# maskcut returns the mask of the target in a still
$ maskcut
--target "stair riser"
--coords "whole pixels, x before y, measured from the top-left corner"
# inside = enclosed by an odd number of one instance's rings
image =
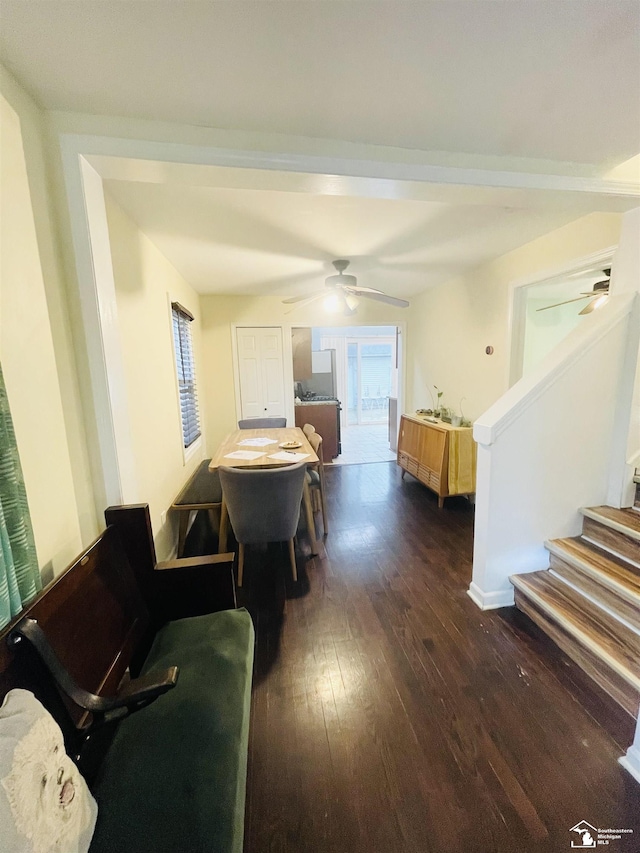
[[[640,544],[622,533],[585,516],[583,520],[583,537],[616,554],[627,562],[628,568],[636,574],[640,575]]]
[[[579,666],[609,695],[628,713],[635,719],[640,705],[640,693],[630,685],[604,661],[597,657],[595,653],[581,644],[548,614],[540,609],[537,604],[529,599],[519,590],[515,588],[515,602],[517,607],[526,614]]]
[[[600,582],[577,565],[571,564],[554,554],[550,554],[550,565],[555,573],[565,579],[574,586],[618,616],[640,632],[640,599],[634,599],[630,594],[625,595]]]

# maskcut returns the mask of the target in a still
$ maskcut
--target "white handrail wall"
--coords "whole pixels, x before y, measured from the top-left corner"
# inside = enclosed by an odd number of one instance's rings
[[[512,386],[474,425],[474,437],[478,444],[478,455],[473,579],[468,593],[482,610],[514,604],[510,575],[547,568],[549,562],[543,543],[546,539],[578,534],[581,527],[579,507],[604,503],[608,495],[611,466],[619,467],[619,457],[627,452],[619,438],[628,430],[638,354],[640,315],[635,292],[613,294],[605,306],[589,316],[531,373]]]

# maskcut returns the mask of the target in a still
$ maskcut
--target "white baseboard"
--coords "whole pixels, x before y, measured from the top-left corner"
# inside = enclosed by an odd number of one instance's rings
[[[640,748],[633,744],[627,751],[626,755],[618,759],[619,763],[634,777],[636,781],[640,783]]]
[[[467,593],[477,606],[482,610],[496,609],[508,606],[512,606],[515,604],[513,587],[509,590],[500,590],[489,592],[485,592],[472,581]]]

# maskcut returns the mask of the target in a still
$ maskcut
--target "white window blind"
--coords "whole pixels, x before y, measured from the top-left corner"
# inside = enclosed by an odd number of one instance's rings
[[[174,343],[178,383],[184,448],[188,448],[200,435],[199,415],[191,330],[190,324],[194,318],[185,308],[175,301],[172,305],[172,312]]]

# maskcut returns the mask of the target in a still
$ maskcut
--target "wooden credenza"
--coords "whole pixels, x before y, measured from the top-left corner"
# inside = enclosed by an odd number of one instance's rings
[[[476,447],[473,441],[471,428],[454,427],[444,422],[431,423],[417,416],[402,415],[398,438],[397,463],[403,469],[403,473],[408,472],[438,495],[438,506],[442,508],[445,497],[456,495],[467,495],[475,493],[476,457]]]

